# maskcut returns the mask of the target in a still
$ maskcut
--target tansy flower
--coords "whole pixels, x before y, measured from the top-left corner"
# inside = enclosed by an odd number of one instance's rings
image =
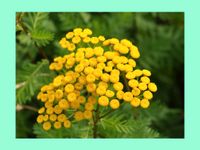
[[[54,128],[56,129],[60,129],[62,125],[61,122],[57,121],[54,123]]]
[[[115,94],[113,91],[109,90],[107,90],[105,94],[106,96],[110,98],[114,96]]]
[[[110,102],[110,107],[113,109],[115,109],[119,108],[120,104],[118,100],[116,99],[112,99]]]
[[[55,114],[51,114],[49,118],[51,121],[55,122],[57,118],[57,115]]]
[[[44,122],[43,121],[43,115],[39,115],[37,118],[37,122],[40,123]]]
[[[108,106],[109,102],[109,101],[108,97],[104,96],[101,96],[98,100],[99,105],[104,106]]]
[[[65,99],[63,99],[58,102],[60,103],[58,103],[60,108],[65,109],[69,108],[69,104],[67,100]]]
[[[133,98],[133,94],[130,92],[125,92],[123,95],[123,100],[128,102],[132,100]]]
[[[148,100],[146,99],[142,99],[140,102],[141,107],[146,109],[147,108],[148,108],[150,104]]]
[[[156,92],[157,91],[157,87],[155,83],[149,83],[148,86],[149,90],[153,92]]]
[[[75,91],[74,90],[74,86],[71,84],[67,84],[65,87],[65,92],[68,93]]]
[[[84,114],[80,111],[76,111],[78,112],[75,112],[74,116],[75,120],[80,121],[84,118]]]
[[[93,103],[89,102],[85,104],[85,109],[90,111],[94,109]]]
[[[68,101],[72,102],[76,100],[77,96],[74,92],[72,92],[68,94],[67,97]]]
[[[68,32],[66,35],[67,40],[68,39],[71,39],[74,35],[74,33],[72,32]]]
[[[71,126],[71,122],[69,120],[65,120],[63,125],[64,125],[65,128],[70,128]]]
[[[92,83],[88,83],[90,84],[87,84],[86,88],[88,92],[92,92],[91,93],[95,91],[96,89],[96,84]]]
[[[130,104],[134,107],[138,107],[140,104],[140,99],[136,97],[135,97],[131,100]]]
[[[119,99],[123,99],[124,92],[122,91],[117,91],[116,97]]]
[[[102,107],[107,107],[114,110],[116,109],[120,109],[121,104],[125,103],[134,107],[140,107],[146,109],[149,107],[153,97],[153,93],[157,91],[157,87],[155,83],[151,81],[151,74],[150,70],[137,68],[136,60],[140,57],[140,51],[129,39],[119,39],[114,37],[107,40],[103,35],[93,36],[93,32],[89,29],[75,28],[74,30],[67,33],[59,42],[60,46],[67,51],[67,55],[55,57],[49,66],[49,70],[56,72],[57,76],[48,84],[41,87],[37,97],[43,105],[38,111],[38,115],[36,121],[41,124],[45,131],[50,130],[52,126],[56,129],[60,129],[61,127],[70,128],[73,122],[77,122],[84,119],[89,120],[96,116],[97,109],[103,110]]]
[[[84,118],[87,119],[91,119],[92,117],[92,112],[88,110],[87,110],[83,112]]]
[[[43,129],[45,130],[49,130],[51,127],[51,123],[49,122],[44,122],[43,125]]]
[[[153,98],[153,94],[149,91],[145,91],[143,94],[144,98],[148,99],[149,100]]]

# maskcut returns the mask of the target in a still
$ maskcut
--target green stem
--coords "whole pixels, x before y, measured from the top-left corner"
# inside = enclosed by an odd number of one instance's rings
[[[97,105],[97,108],[94,113],[95,113],[95,116],[93,116],[93,138],[97,138],[97,133],[98,127],[97,126],[99,119],[99,105]]]
[[[127,91],[131,91],[130,86],[129,88],[128,82],[125,76],[125,74],[126,73],[122,72],[122,79],[125,85],[125,87]]]

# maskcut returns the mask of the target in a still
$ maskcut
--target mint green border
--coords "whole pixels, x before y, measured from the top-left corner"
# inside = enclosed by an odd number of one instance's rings
[[[153,149],[155,150],[160,149],[164,150],[175,149],[180,149],[184,150],[191,149],[196,149],[200,148],[199,139],[200,131],[199,116],[199,112],[200,98],[195,96],[199,94],[198,88],[199,78],[200,74],[198,62],[200,54],[199,43],[199,29],[200,25],[198,13],[199,14],[198,1],[192,0],[98,0],[100,1],[92,0],[7,0],[1,1],[0,18],[1,18],[0,29],[0,77],[0,149],[19,149],[21,150],[26,149],[30,150],[43,149],[53,150],[58,149],[88,149],[86,150],[93,149],[97,150],[100,149],[113,149],[117,150],[126,149]],[[41,11],[60,12],[73,11],[80,12],[89,11],[102,12],[100,11],[115,12],[115,11],[122,12],[159,12],[185,12],[185,121],[185,139],[96,139],[98,140],[90,139],[89,140],[83,139],[25,139],[16,139],[15,136],[15,13],[18,11]]]

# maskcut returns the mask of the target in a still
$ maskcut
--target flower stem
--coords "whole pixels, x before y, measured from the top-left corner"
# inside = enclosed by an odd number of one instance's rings
[[[93,116],[93,138],[97,138],[97,130],[98,130],[97,126],[99,119],[99,105],[97,105],[97,108],[94,113],[95,113],[95,116]]]

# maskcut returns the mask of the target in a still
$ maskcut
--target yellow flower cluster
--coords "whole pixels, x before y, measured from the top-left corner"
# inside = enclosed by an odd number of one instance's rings
[[[123,102],[126,102],[135,107],[141,106],[143,108],[148,108],[150,104],[150,101],[153,97],[153,92],[157,92],[157,88],[156,84],[150,81],[151,72],[145,69],[141,70],[136,68],[136,61],[134,61],[140,57],[139,49],[130,41],[126,39],[120,40],[116,38],[105,39],[104,36],[93,37],[90,29],[75,28],[72,32],[68,32],[65,37],[62,38],[59,43],[62,48],[66,49],[70,53],[62,57],[60,56],[55,58],[53,62],[49,65],[50,70],[57,71],[58,74],[51,83],[42,87],[40,92],[37,97],[42,102],[44,103],[44,107],[40,108],[38,112],[37,122],[42,123],[44,130],[49,130],[52,126],[56,129],[63,127],[70,128],[72,117],[77,121],[80,121],[84,119],[92,120],[94,109],[99,105],[103,107],[109,106],[113,109],[118,109]]]

